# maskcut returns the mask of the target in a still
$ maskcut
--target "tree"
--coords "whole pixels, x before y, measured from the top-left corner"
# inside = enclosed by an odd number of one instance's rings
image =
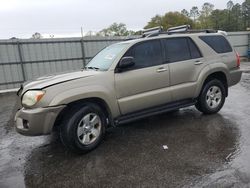
[[[202,28],[205,29],[209,28],[218,30],[233,31],[246,30],[250,30],[250,0],[244,0],[243,4],[235,3],[231,0],[229,0],[226,5],[225,9],[219,10],[221,9],[214,9],[214,5],[208,2],[204,3],[200,12],[197,6],[193,6],[189,13],[185,8],[180,12],[169,12],[162,16],[161,15],[157,15],[151,19],[145,27],[148,28],[158,26],[163,26],[164,29],[175,26],[186,24],[190,24],[194,28],[198,29]]]
[[[104,29],[97,33],[99,34],[96,35],[107,36],[125,36],[133,34],[133,31],[128,31],[125,24],[121,23],[117,24],[119,23],[113,23],[113,24],[109,26],[110,27]]]
[[[250,27],[250,0],[245,0],[245,3],[244,1],[242,5],[243,23],[244,29],[249,29]]]
[[[228,17],[228,21],[227,30],[232,30],[234,24],[231,19],[232,15],[231,17],[232,9],[234,5],[233,0],[232,2],[231,0],[227,2]]]
[[[231,0],[227,2],[227,8],[228,10],[232,10],[232,9],[234,5],[233,0],[232,2]]]
[[[202,10],[201,10],[199,19],[201,27],[203,28],[207,28],[211,27],[211,21],[210,16],[213,11],[214,7],[214,5],[210,3],[204,3],[202,7]]]
[[[232,24],[233,22],[231,30],[234,31],[244,30],[242,18],[242,11],[241,11],[242,9],[240,4],[238,3],[236,4],[232,7],[231,13],[232,17],[231,16],[232,20]]]
[[[144,27],[145,29],[158,26],[162,26],[165,30],[171,27],[173,27],[181,25],[185,25],[187,24],[193,26],[193,23],[191,19],[178,12],[169,12],[164,15],[165,16],[156,15],[155,17],[151,18],[150,22]]]
[[[182,14],[187,17],[191,16],[190,15],[189,12],[185,9],[184,8],[181,12],[181,14]]]
[[[202,15],[203,13],[205,17],[206,17],[210,16],[214,8],[214,5],[210,3],[207,2],[203,4],[202,9]]]
[[[199,10],[197,6],[195,6],[191,8],[190,13],[190,17],[192,17],[195,24],[197,18],[198,18],[200,14],[199,15]]]
[[[217,9],[213,11],[210,16],[211,22],[211,28],[218,30],[226,30],[227,26],[227,10],[221,10]]]
[[[145,29],[159,26],[163,26],[162,17],[163,16],[157,15],[152,18],[151,19],[145,27],[144,26]]]
[[[43,38],[41,34],[39,32],[35,32],[32,36],[33,39],[39,39]]]

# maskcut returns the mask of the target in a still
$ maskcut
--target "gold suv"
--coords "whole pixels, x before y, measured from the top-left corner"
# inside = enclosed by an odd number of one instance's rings
[[[57,127],[60,132],[62,141],[66,147],[75,152],[82,153],[92,150],[102,141],[106,128],[129,122],[149,116],[193,105],[200,111],[206,114],[217,113],[222,107],[228,94],[228,87],[236,84],[241,80],[240,59],[223,34],[209,30],[203,31],[194,31],[177,27],[166,32],[151,30],[147,30],[143,37],[114,44],[103,49],[89,62],[85,69],[65,74],[40,78],[21,87],[18,93],[22,105],[15,116],[16,130],[21,134],[30,136],[49,134]]]

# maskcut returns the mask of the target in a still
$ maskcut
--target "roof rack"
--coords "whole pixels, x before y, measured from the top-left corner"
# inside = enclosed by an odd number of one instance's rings
[[[142,33],[142,37],[149,37],[153,35],[161,33],[163,31],[163,27],[161,26],[157,26],[159,27],[155,27],[143,30]]]
[[[190,25],[180,25],[182,26],[172,27],[167,30],[168,31],[163,31],[163,27],[162,26],[158,27],[150,28],[145,30],[144,29],[142,33],[143,33],[142,37],[145,38],[153,37],[158,36],[162,34],[168,34],[166,35],[177,34],[194,33],[216,33],[219,31],[211,29],[197,30],[192,30]]]
[[[172,27],[167,30],[168,33],[175,32],[184,32],[188,31],[191,27],[190,25],[180,25],[182,26]]]

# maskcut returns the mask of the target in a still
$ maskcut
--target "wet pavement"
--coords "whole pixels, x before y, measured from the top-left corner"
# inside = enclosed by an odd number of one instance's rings
[[[16,98],[15,94],[0,94],[0,188],[15,187],[138,187],[250,187],[250,71],[243,74],[241,82],[229,90],[229,95],[223,108],[218,114],[207,116],[200,113],[192,107],[175,112],[156,116],[108,130],[105,140],[96,150],[84,155],[72,154],[64,149],[56,133],[50,136],[30,137],[21,136],[14,131],[13,122],[13,112],[15,108]],[[167,145],[168,149],[164,150],[162,145]],[[249,67],[243,64],[244,69]]]

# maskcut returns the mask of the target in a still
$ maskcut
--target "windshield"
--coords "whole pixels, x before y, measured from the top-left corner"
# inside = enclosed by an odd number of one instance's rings
[[[87,64],[86,68],[88,69],[92,69],[104,71],[108,70],[109,68],[112,64],[114,60],[120,52],[124,49],[125,49],[128,44],[129,43],[121,43],[117,44],[114,44],[105,48],[101,51]]]

